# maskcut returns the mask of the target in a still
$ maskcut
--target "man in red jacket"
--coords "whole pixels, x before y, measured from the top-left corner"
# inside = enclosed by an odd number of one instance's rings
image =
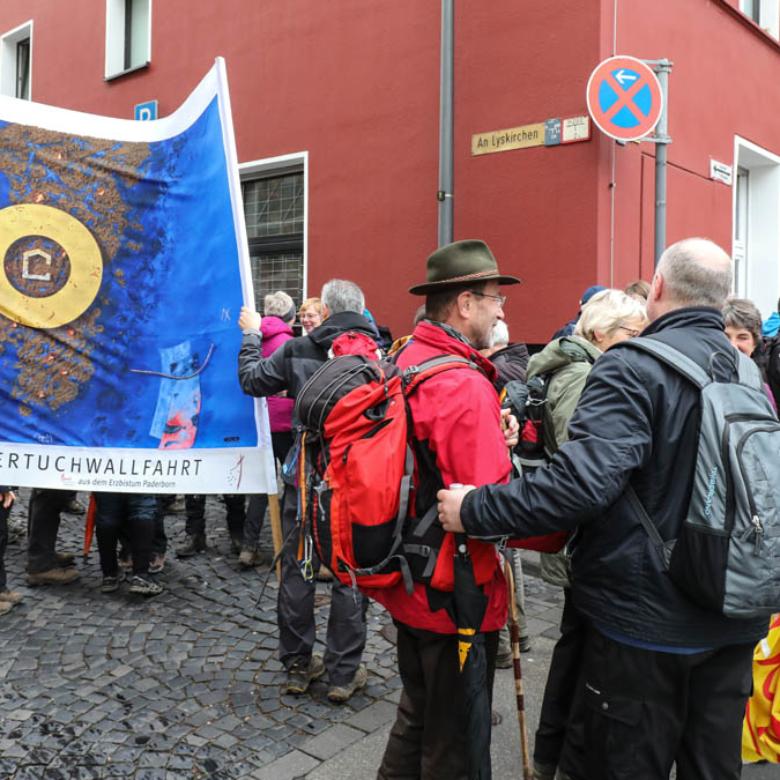
[[[482,241],[466,240],[443,246],[427,259],[427,282],[411,288],[410,293],[426,296],[426,318],[417,325],[410,340],[397,357],[401,369],[444,354],[468,358],[476,367],[444,371],[421,383],[410,398],[416,452],[415,515],[421,518],[435,502],[437,488],[455,483],[481,485],[507,481],[511,467],[501,421],[500,405],[493,384],[496,368],[477,351],[489,346],[492,327],[503,315],[504,296],[499,294],[499,284],[518,283],[517,278],[500,274],[490,249]],[[403,689],[398,712],[378,775],[380,779],[419,777],[423,780],[467,778],[467,762],[464,747],[464,718],[456,626],[453,617],[453,584],[454,536],[446,533],[430,584],[416,583],[411,597],[401,583],[390,589],[370,591],[370,595],[391,613],[398,631],[397,650]],[[488,686],[492,686],[498,631],[506,623],[507,593],[499,555],[494,544],[468,541],[476,581],[489,600],[481,628],[486,635]]]

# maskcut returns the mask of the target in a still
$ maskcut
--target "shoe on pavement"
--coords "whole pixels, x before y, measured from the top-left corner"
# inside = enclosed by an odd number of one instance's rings
[[[495,667],[499,669],[508,669],[513,667],[513,655],[510,648],[507,652],[501,651],[497,654],[495,662]]]
[[[287,671],[287,679],[283,689],[283,693],[296,695],[300,695],[306,692],[311,682],[322,677],[325,671],[324,663],[321,655],[314,653],[308,663],[304,661],[294,663]]]
[[[156,574],[162,572],[164,568],[165,560],[165,555],[158,553],[153,554],[149,564],[149,574]]]
[[[365,686],[367,682],[367,671],[364,664],[359,664],[352,681],[342,686],[334,686],[330,687],[327,694],[327,698],[332,702],[337,703],[343,703],[349,700],[354,693]]]
[[[100,589],[102,593],[111,593],[117,591],[119,587],[120,580],[118,575],[113,576],[104,576],[102,580],[101,587]]]
[[[188,535],[185,543],[176,550],[177,557],[182,558],[192,557],[206,550],[206,545],[205,536],[200,534],[196,535]]]
[[[257,558],[257,550],[254,548],[243,546],[241,549],[239,556],[239,563],[242,568],[250,568],[254,566]]]
[[[58,566],[65,568],[71,566],[75,566],[75,556],[71,553],[55,552],[55,558]]]
[[[0,615],[3,615],[11,611],[13,607],[13,604],[9,602],[0,602]]]
[[[183,496],[176,496],[172,502],[165,507],[165,514],[168,515],[184,514],[186,510],[185,500]]]
[[[129,592],[146,596],[155,596],[161,594],[164,590],[163,586],[156,582],[138,575],[135,575],[130,579]]]
[[[66,505],[64,509],[65,513],[80,515],[85,513],[86,509],[84,505],[74,495]]]
[[[27,583],[32,586],[45,585],[61,585],[68,584],[79,579],[80,575],[77,569],[73,567],[64,568],[62,567],[56,567],[46,571],[27,574]]]
[[[540,764],[534,761],[532,774],[533,780],[556,780],[556,771],[557,767],[554,765],[548,765]]]
[[[0,592],[0,603],[9,603],[13,605],[20,603],[23,599],[22,594],[16,591],[6,589],[1,591]]]
[[[243,548],[243,546],[241,537],[231,536],[231,552],[235,555],[239,555]]]

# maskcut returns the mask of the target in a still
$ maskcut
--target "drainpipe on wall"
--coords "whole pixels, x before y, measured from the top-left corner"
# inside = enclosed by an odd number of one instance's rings
[[[439,169],[439,185],[437,194],[438,206],[438,246],[453,242],[453,103],[454,23],[454,0],[442,0],[441,21],[440,87]]]

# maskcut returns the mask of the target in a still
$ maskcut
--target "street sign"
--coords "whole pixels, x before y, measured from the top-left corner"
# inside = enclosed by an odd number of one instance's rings
[[[653,130],[660,119],[663,109],[663,95],[658,79],[650,67],[640,60],[629,56],[615,56],[602,61],[591,74],[587,84],[586,97],[588,110],[594,122],[603,133],[619,141],[631,141],[643,138]]]
[[[141,121],[149,121],[157,119],[157,114],[158,100],[152,100],[142,103],[136,104],[134,107],[134,119]]]

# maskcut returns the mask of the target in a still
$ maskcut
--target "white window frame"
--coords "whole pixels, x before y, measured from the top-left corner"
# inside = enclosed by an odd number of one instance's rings
[[[749,0],[740,0],[739,7],[740,11],[750,18],[769,35],[776,39],[780,38],[780,0],[752,0],[751,5],[757,4],[758,12],[758,20],[754,19],[753,16],[747,13]]]
[[[33,20],[29,20],[0,36],[0,94],[15,97],[16,93],[17,63],[16,45],[25,38],[30,38],[29,89],[29,98],[32,99],[33,92],[32,88],[33,64]]]
[[[144,60],[126,69],[124,59],[125,37],[125,11],[128,0],[106,0],[105,27],[105,79],[110,80],[148,66],[151,61],[152,53],[152,26],[153,0],[148,0],[148,13],[146,34],[147,48],[147,55]]]
[[[735,279],[735,295],[752,299],[766,319],[776,308],[778,291],[780,287],[780,155],[763,148],[739,136],[735,136],[733,168],[734,172],[732,188],[732,243],[734,253],[743,252],[745,265],[740,279]],[[741,248],[736,236],[737,182],[739,167],[749,171],[747,201],[748,216],[745,246]]]
[[[238,165],[241,182],[267,176],[276,172],[282,173],[294,169],[302,170],[303,174],[303,270],[302,279],[303,299],[309,297],[308,288],[308,244],[309,178],[308,150],[284,155],[240,163]]]

